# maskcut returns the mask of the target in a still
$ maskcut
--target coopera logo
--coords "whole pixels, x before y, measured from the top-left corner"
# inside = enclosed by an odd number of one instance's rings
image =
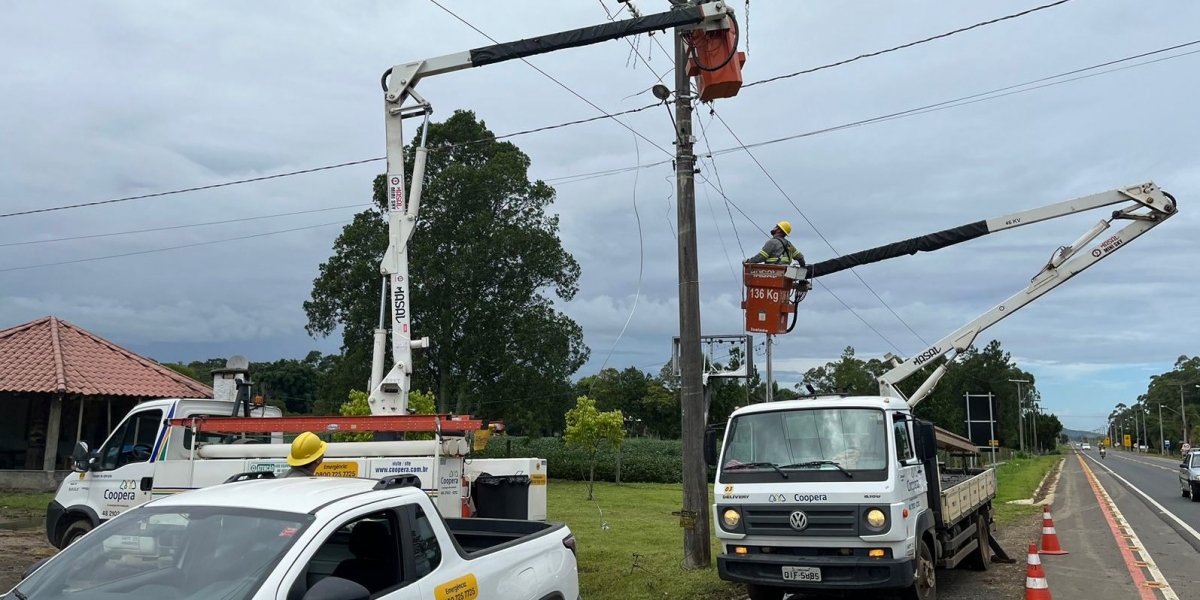
[[[915,365],[920,365],[941,354],[943,350],[939,347],[935,346],[928,349],[915,357],[914,362]]]

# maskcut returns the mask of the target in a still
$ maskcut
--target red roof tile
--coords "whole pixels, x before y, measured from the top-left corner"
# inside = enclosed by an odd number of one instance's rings
[[[0,392],[55,393],[154,397],[212,398],[212,388],[122,348],[70,323],[51,316],[5,330],[0,331]]]

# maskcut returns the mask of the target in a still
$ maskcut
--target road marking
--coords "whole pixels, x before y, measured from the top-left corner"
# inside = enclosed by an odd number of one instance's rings
[[[1177,469],[1170,468],[1162,465],[1126,457],[1113,454],[1112,456],[1128,461],[1145,465],[1164,470],[1171,472],[1177,472]]]
[[[1103,513],[1108,523],[1140,595],[1143,600],[1155,600],[1154,588],[1160,590],[1166,600],[1179,600],[1177,596],[1148,552],[1141,543],[1133,529],[1125,519],[1111,498],[1081,456],[1076,455],[1099,502]],[[1146,569],[1150,576],[1148,582],[1141,569]],[[1140,554],[1141,560],[1134,560],[1133,552]],[[1122,538],[1126,538],[1127,545],[1121,545]]]
[[[1162,513],[1170,517],[1179,526],[1200,542],[1200,533],[1158,502],[1124,478],[1117,474],[1112,469],[1098,462],[1096,463],[1103,468],[1129,488],[1133,490]]]

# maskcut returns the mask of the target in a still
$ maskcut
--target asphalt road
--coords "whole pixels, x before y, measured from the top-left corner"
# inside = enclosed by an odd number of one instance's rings
[[[1200,558],[1200,505],[1180,496],[1177,472],[1178,461],[1127,452],[1110,452],[1101,460],[1097,450],[1070,455],[1053,511],[1055,526],[1067,556],[1043,556],[1050,588],[1055,598],[1070,600],[1093,600],[1097,598],[1200,599],[1200,569],[1196,568]]]

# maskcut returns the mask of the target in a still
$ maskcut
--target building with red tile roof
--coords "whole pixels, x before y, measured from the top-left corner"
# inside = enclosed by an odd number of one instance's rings
[[[114,344],[68,322],[50,316],[0,331],[0,415],[0,469],[53,470],[67,466],[73,446],[80,440],[88,442],[90,447],[97,447],[121,418],[140,401],[158,398],[213,398],[213,388]]]

